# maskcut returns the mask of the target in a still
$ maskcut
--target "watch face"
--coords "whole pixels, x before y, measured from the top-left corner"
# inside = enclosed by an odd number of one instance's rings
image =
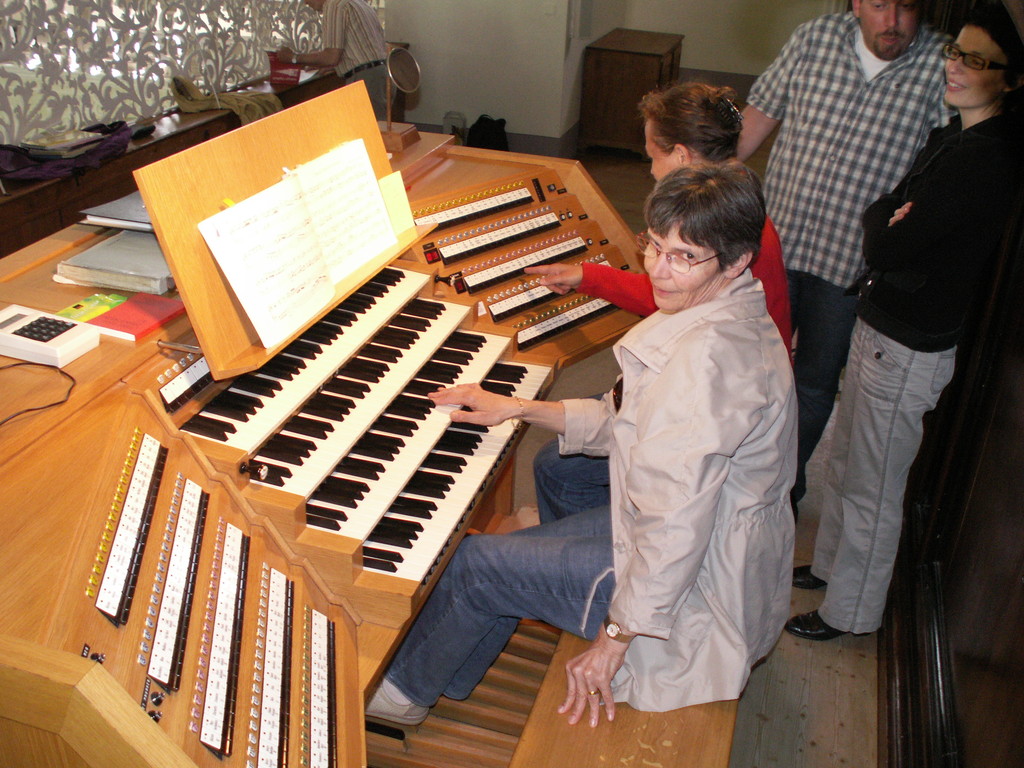
[[[608,622],[605,628],[606,632],[609,637],[613,638],[617,637],[621,633],[621,629],[617,623],[613,622]]]

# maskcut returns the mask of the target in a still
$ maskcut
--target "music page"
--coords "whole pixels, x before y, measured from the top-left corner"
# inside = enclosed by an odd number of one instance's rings
[[[343,144],[298,167],[292,174],[299,180],[304,197],[311,212],[332,282],[339,283],[357,268],[396,244],[397,240],[363,140],[359,139]]]
[[[284,180],[200,222],[199,229],[265,347],[271,347],[281,342],[307,323],[334,299],[334,284],[322,254],[314,226],[297,181],[293,176],[287,176]]]

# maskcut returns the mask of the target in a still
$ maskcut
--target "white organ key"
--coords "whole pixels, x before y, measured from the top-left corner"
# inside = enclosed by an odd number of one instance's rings
[[[200,734],[200,741],[214,751],[224,755],[230,752],[230,732],[233,725],[235,691],[230,687],[238,681],[233,680],[232,669],[238,665],[238,650],[235,644],[236,624],[242,620],[238,607],[246,571],[246,540],[239,528],[226,523],[222,543],[213,633],[209,648],[207,677]]]
[[[182,610],[188,598],[186,590],[194,583],[190,576],[194,560],[199,555],[195,548],[197,527],[199,523],[203,493],[201,487],[191,480],[187,480],[184,485],[177,518],[172,549],[164,580],[163,591],[148,672],[150,677],[168,687],[173,687],[175,680],[176,650],[184,619]]]
[[[152,509],[151,486],[159,474],[160,443],[151,435],[145,434],[139,448],[127,493],[123,503],[117,529],[107,557],[107,562],[95,602],[98,609],[119,623],[127,617],[122,615],[132,579],[138,568],[138,559],[144,546],[149,524],[148,516]]]
[[[285,726],[284,714],[288,705],[283,699],[287,687],[285,678],[288,668],[285,652],[291,627],[290,583],[281,572],[271,568],[263,583],[267,594],[261,601],[266,624],[262,647],[257,649],[257,658],[262,658],[262,682],[260,686],[261,712],[260,717],[257,768],[279,768],[282,730]]]

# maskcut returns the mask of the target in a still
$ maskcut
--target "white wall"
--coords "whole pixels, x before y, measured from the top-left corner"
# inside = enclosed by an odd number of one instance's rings
[[[797,25],[822,14],[845,9],[846,0],[629,0],[626,18],[627,26],[638,29],[681,34],[685,35],[682,48],[681,67],[687,68],[753,75],[759,74],[773,59]]]
[[[508,132],[560,139],[578,120],[583,51],[588,43],[619,26],[685,35],[681,63],[684,68],[756,75],[771,61],[794,28],[802,21],[846,5],[845,0],[515,0],[386,0],[386,32],[389,40],[408,42],[423,71],[421,91],[409,100],[408,121],[440,126],[447,111],[463,112],[469,125],[481,113],[506,118]]]

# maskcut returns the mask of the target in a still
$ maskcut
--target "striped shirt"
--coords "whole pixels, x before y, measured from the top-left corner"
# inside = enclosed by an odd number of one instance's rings
[[[354,68],[365,63],[383,60],[386,56],[385,35],[376,11],[364,0],[326,0],[322,8],[323,49],[337,48],[342,51],[341,58],[335,69],[339,76],[343,76]]]
[[[770,153],[764,185],[768,211],[780,234],[787,269],[807,272],[843,288],[853,283],[865,269],[862,251],[862,214],[879,196],[890,191],[903,176],[932,128],[947,123],[951,114],[943,104],[944,66],[938,49],[946,38],[923,24],[907,51],[868,82],[855,49],[860,24],[852,13],[822,16],[798,27],[775,61],[756,81],[746,101],[770,118],[783,121]]]

